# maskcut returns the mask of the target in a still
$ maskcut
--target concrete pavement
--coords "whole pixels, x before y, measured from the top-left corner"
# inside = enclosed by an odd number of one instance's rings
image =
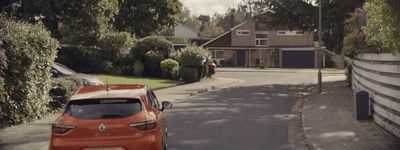
[[[323,94],[321,95],[314,93],[305,101],[303,116],[303,125],[306,138],[309,144],[311,144],[313,149],[320,150],[396,150],[400,150],[400,140],[379,127],[372,121],[355,121],[353,114],[353,109],[351,93],[351,89],[343,82],[333,82],[331,83],[325,83],[323,89]]]
[[[53,114],[36,121],[27,123],[20,125],[4,129],[0,129],[0,150],[47,150],[50,138],[51,123],[56,120],[56,118],[60,116],[60,114]],[[241,81],[236,79],[222,78],[212,78],[196,83],[190,84],[169,88],[159,90],[155,91],[157,95],[160,100],[168,100],[174,102],[194,95],[203,93],[209,91],[217,90],[221,88],[227,87],[239,82]]]

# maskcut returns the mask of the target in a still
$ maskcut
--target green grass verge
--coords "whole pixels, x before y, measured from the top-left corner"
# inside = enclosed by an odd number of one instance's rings
[[[183,84],[185,82],[156,78],[145,77],[129,76],[109,75],[96,75],[97,77],[105,83],[112,84],[135,84],[146,85],[153,89],[160,89],[170,87],[172,87]]]

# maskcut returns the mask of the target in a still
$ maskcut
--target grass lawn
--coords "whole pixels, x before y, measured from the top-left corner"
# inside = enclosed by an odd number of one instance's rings
[[[105,83],[112,84],[135,84],[146,85],[153,89],[158,89],[176,86],[184,83],[185,82],[171,80],[156,78],[145,77],[129,76],[108,75],[96,75],[97,77]]]

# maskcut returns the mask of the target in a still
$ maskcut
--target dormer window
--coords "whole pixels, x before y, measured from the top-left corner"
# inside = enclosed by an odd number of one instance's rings
[[[236,35],[239,36],[250,36],[250,30],[236,30]]]

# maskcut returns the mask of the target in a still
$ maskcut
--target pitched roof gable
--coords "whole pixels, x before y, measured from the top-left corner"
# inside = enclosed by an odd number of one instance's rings
[[[209,41],[203,44],[202,47],[205,47],[210,44],[217,40],[222,38],[229,34],[230,33],[234,30],[247,23],[248,23],[248,21],[244,21],[246,22],[243,22],[236,26],[232,28],[228,31],[213,39],[212,39]]]

